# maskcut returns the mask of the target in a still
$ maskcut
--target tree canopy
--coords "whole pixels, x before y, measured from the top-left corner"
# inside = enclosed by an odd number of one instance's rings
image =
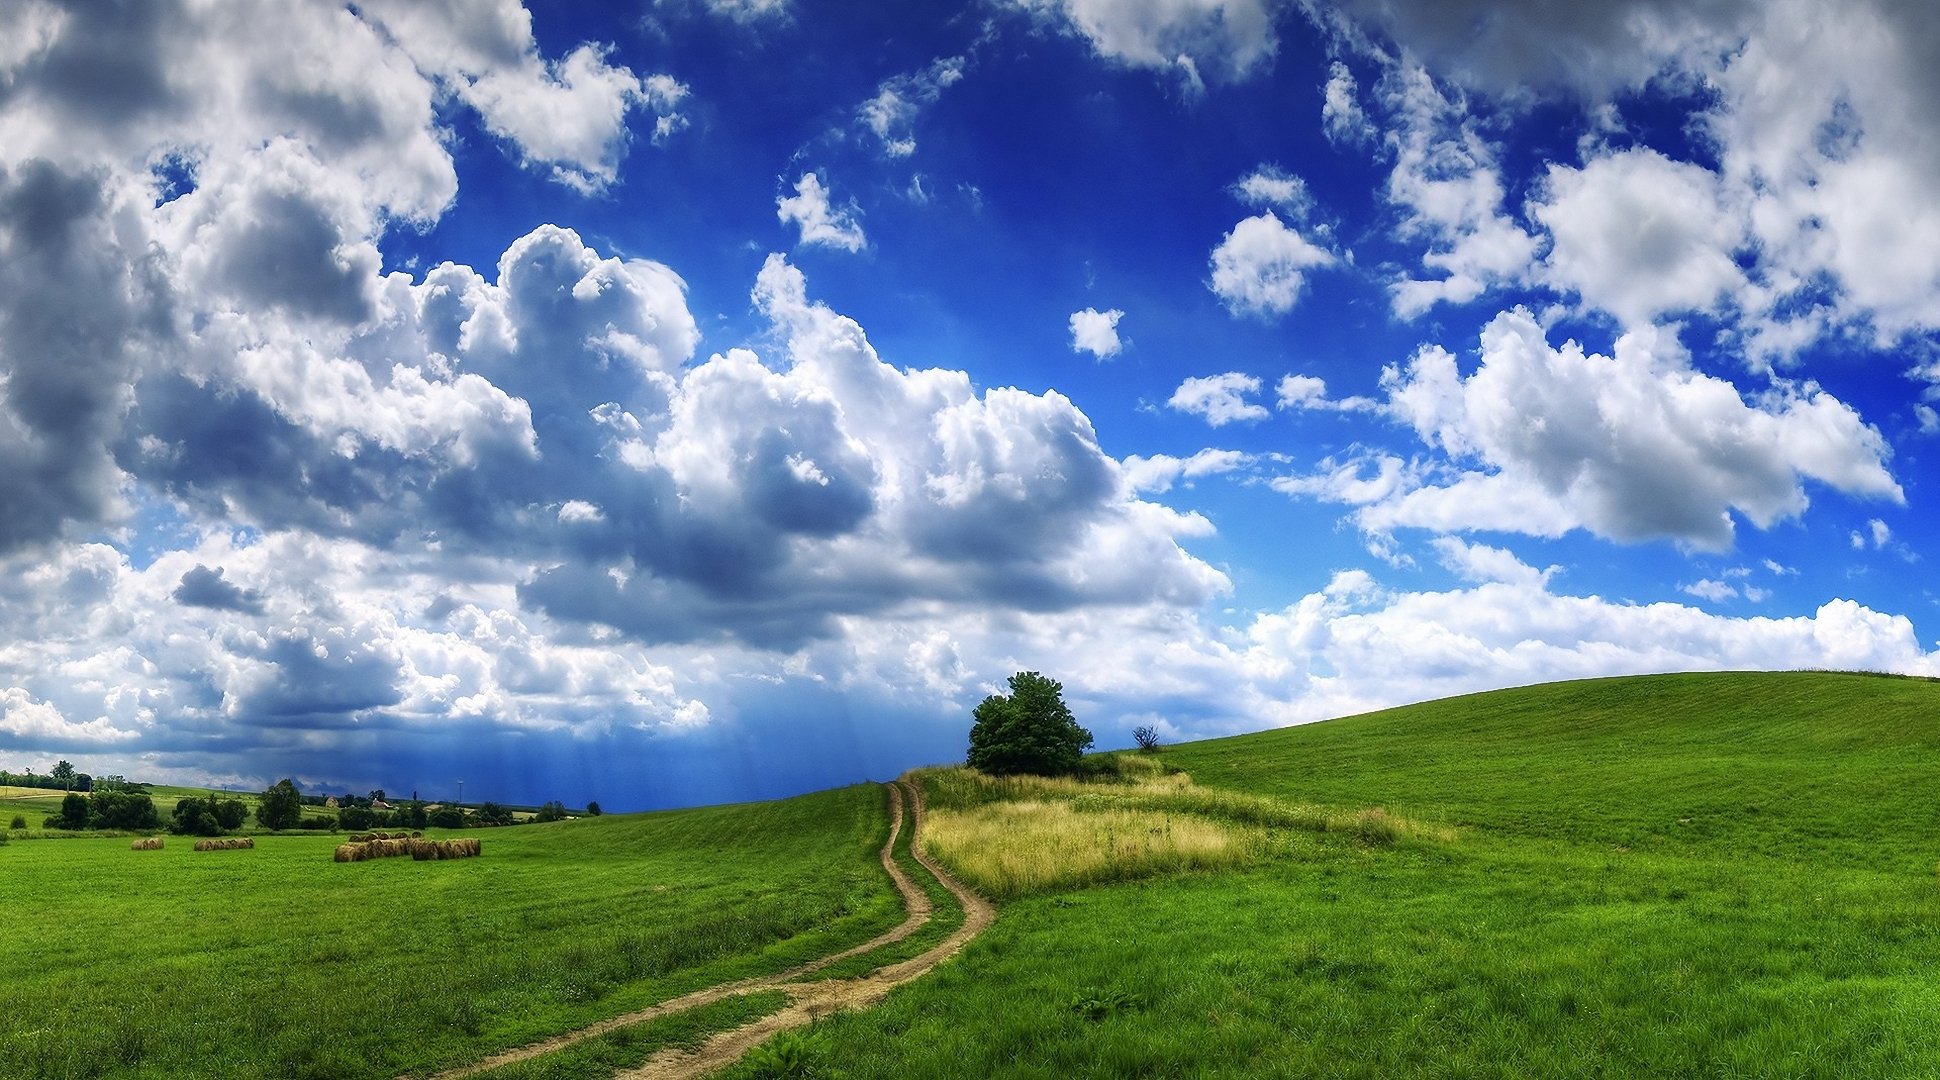
[[[1010,695],[989,695],[973,712],[974,723],[969,736],[968,765],[987,773],[1001,775],[1020,773],[1055,775],[1076,771],[1085,749],[1092,745],[1092,733],[1079,725],[1063,700],[1061,684],[1037,672],[1017,672],[1008,681]]]
[[[287,778],[280,780],[262,793],[256,812],[257,821],[265,827],[274,830],[293,828],[299,824],[302,814],[302,801],[299,789],[293,780]]]

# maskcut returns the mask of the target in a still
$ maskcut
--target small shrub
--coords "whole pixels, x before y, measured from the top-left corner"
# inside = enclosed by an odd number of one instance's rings
[[[784,1032],[749,1052],[742,1060],[748,1069],[747,1075],[758,1080],[839,1080],[844,1074],[826,1063],[829,1051],[826,1033],[812,1030],[807,1032],[793,1031]]]
[[[27,828],[27,822],[24,816],[16,814],[12,819],[11,828],[17,830],[23,830]]]
[[[1105,991],[1082,991],[1072,997],[1068,1007],[1082,1018],[1095,1023],[1100,1022],[1110,1016],[1120,1013],[1144,1008],[1147,1000],[1141,995],[1113,989]]]

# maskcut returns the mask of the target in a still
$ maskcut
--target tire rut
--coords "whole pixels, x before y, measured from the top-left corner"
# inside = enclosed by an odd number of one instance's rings
[[[905,920],[866,942],[773,975],[751,977],[709,987],[535,1043],[502,1052],[463,1067],[435,1074],[430,1080],[457,1080],[548,1054],[614,1030],[707,1005],[739,994],[778,989],[788,993],[791,1002],[776,1013],[713,1036],[697,1050],[664,1049],[638,1068],[618,1073],[613,1080],[659,1080],[700,1076],[735,1062],[748,1050],[776,1034],[841,1010],[875,1005],[895,987],[919,977],[953,955],[995,920],[995,908],[935,863],[918,845],[925,807],[919,786],[902,779],[887,784],[892,829],[879,857],[905,905]],[[834,964],[908,939],[934,915],[934,903],[893,858],[907,803],[911,824],[911,853],[917,862],[954,896],[964,911],[964,923],[935,946],[918,955],[853,979],[800,980]]]

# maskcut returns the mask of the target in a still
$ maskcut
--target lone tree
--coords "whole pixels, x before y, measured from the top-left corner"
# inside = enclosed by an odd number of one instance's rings
[[[1076,771],[1084,750],[1092,745],[1092,733],[1078,725],[1062,698],[1062,685],[1036,672],[1018,672],[1008,680],[1010,695],[991,695],[975,708],[969,740],[968,765],[995,776],[1022,773],[1057,775]]]
[[[259,824],[274,831],[296,827],[302,818],[301,792],[293,780],[286,778],[280,780],[262,793],[255,815]]]

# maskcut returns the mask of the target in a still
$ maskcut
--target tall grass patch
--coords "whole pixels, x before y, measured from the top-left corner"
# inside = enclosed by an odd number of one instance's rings
[[[924,844],[974,888],[993,898],[1005,898],[1051,888],[1119,880],[1165,872],[1236,865],[1248,860],[1258,847],[1258,837],[1228,824],[1193,815],[1140,809],[1082,807],[1075,801],[1026,801],[995,803],[972,810],[935,810],[926,819]]]
[[[1364,844],[1382,846],[1413,839],[1453,840],[1453,829],[1424,824],[1377,807],[1323,807],[1272,796],[1197,787],[1189,775],[1147,756],[1120,754],[1094,757],[1086,777],[991,776],[966,768],[926,770],[920,774],[932,807],[925,829],[925,846],[977,889],[994,898],[1009,898],[1049,889],[1131,879],[1178,871],[1243,866],[1260,856],[1278,830],[1342,834]]]

